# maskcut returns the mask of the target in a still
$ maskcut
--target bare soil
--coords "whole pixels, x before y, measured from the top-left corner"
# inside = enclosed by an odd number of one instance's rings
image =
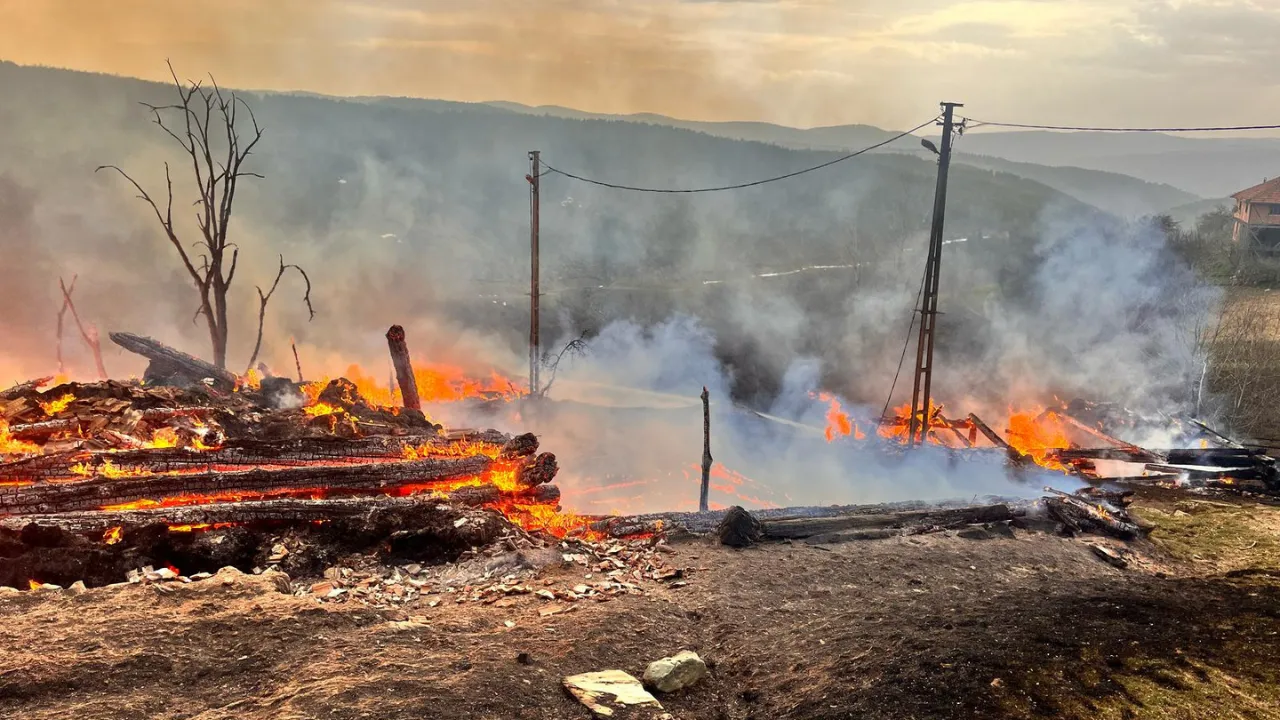
[[[707,681],[661,700],[674,718],[1280,718],[1280,510],[1237,500],[1204,500],[1169,494],[1142,498],[1136,512],[1157,525],[1149,540],[1133,544],[1134,561],[1122,570],[1102,562],[1082,540],[1016,530],[1014,536],[970,540],[955,533],[831,545],[771,544],[738,551],[701,542],[679,545],[676,559],[691,570],[686,587],[646,585],[646,595],[576,603],[569,612],[542,617],[549,602],[525,595],[492,605],[417,602],[397,611],[325,604],[280,593],[260,578],[179,586],[106,588],[75,596],[45,591],[0,596],[0,717],[43,718],[505,718],[587,718],[590,714],[560,688],[564,675],[619,667],[639,677],[648,661],[688,648],[700,653],[712,668]],[[558,584],[581,582],[581,570],[557,569],[544,573]]]

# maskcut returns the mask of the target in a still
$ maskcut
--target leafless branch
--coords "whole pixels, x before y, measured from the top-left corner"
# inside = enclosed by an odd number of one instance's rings
[[[572,356],[581,356],[586,354],[588,348],[587,343],[587,335],[584,331],[581,335],[566,344],[555,357],[553,361],[543,363],[550,371],[548,379],[544,385],[538,391],[538,396],[543,397],[548,393],[555,380],[561,360],[567,355]]]
[[[96,329],[91,324],[87,329],[78,317],[78,313],[71,298],[71,291],[60,278],[59,282],[64,301],[64,310],[69,309],[83,340],[91,351],[94,357],[97,371],[100,379],[105,380],[107,376],[103,362],[98,334]],[[62,312],[59,312],[59,361],[60,369],[62,364],[61,353],[61,338]],[[74,288],[76,278],[74,276],[71,288]]]
[[[301,267],[293,264],[285,264],[283,256],[280,256],[280,265],[276,276],[269,290],[264,294],[261,287],[257,287],[260,303],[257,336],[253,352],[247,365],[246,373],[255,365],[260,351],[263,336],[266,308],[287,269],[294,269],[301,275],[305,283],[305,290],[303,300],[309,312],[309,320],[314,319],[315,312],[310,299],[311,285],[309,277]]]

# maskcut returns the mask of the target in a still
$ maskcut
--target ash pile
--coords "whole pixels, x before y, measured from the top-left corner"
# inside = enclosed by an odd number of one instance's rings
[[[318,575],[342,553],[371,552],[384,560],[428,564],[455,560],[476,548],[529,541],[530,531],[544,531],[552,544],[575,532],[586,533],[573,516],[560,513],[556,456],[539,450],[538,437],[478,429],[446,430],[415,409],[371,405],[345,378],[323,383],[297,383],[285,378],[239,378],[145,338],[113,334],[112,340],[154,357],[146,380],[51,384],[50,378],[28,382],[0,392],[0,558],[0,586],[107,584],[123,580],[131,569],[176,567],[189,573],[212,572],[229,565],[245,571],[276,566]],[[273,558],[292,543],[288,561]]]

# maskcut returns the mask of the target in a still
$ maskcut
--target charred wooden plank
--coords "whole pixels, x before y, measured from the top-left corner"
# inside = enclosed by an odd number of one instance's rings
[[[513,499],[526,504],[555,504],[560,499],[557,486],[541,486],[529,495],[507,496],[491,485],[459,487],[446,493],[413,495],[405,497],[352,497],[317,499],[295,498],[169,507],[110,512],[96,511],[25,515],[0,518],[0,527],[18,531],[30,525],[59,528],[74,533],[100,533],[112,528],[128,529],[159,524],[175,526],[209,526],[221,524],[247,524],[269,522],[307,522],[361,517],[376,511],[411,507],[426,503],[478,507]]]
[[[217,389],[230,390],[234,388],[237,378],[233,373],[193,356],[170,347],[151,338],[124,332],[114,332],[109,334],[110,339],[125,350],[146,357],[169,373],[177,371],[195,383],[210,378]]]
[[[78,482],[65,482],[0,488],[0,514],[20,514],[81,511],[145,500],[155,500],[183,496],[240,496],[271,493],[284,494],[312,489],[323,492],[369,492],[409,485],[420,485],[461,479],[480,474],[494,462],[485,455],[459,458],[430,458],[411,461],[263,469],[258,468],[234,472],[205,472],[186,474],[146,474],[117,477],[94,477]]]
[[[999,435],[975,414],[970,413],[967,418],[969,422],[991,442],[998,447],[1002,448],[1012,453],[1017,453],[1007,441]]]
[[[1186,467],[1166,464],[1150,463],[1144,467],[1154,472],[1176,474],[1191,480],[1204,480],[1233,478],[1242,480],[1247,479],[1262,480],[1275,475],[1275,468],[1257,466],[1249,467],[1230,467],[1209,469],[1193,467]]]

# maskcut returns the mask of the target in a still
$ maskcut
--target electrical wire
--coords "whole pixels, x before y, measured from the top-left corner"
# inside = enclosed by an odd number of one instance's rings
[[[1196,127],[1106,127],[1043,125],[986,121],[965,117],[968,129],[984,126],[1029,129],[1105,132],[1152,132],[1167,133],[1190,132],[1219,132],[1253,130],[1269,130],[1280,129],[1280,124],[1262,125]]]
[[[881,414],[876,420],[876,426],[878,430],[887,412],[900,375],[911,340],[911,332],[915,325],[916,309],[919,305],[925,284],[928,270],[926,264],[926,270],[922,277],[919,289],[913,306],[901,356]]]
[[[756,181],[724,186],[682,189],[672,188],[650,188],[625,185],[596,180],[560,170],[544,162],[548,172],[553,172],[572,179],[606,188],[647,193],[686,194],[714,192],[748,188],[791,178],[831,166],[887,145],[911,134],[933,123],[938,119],[935,117],[909,130],[900,133],[888,139],[824,163],[797,171]]]

